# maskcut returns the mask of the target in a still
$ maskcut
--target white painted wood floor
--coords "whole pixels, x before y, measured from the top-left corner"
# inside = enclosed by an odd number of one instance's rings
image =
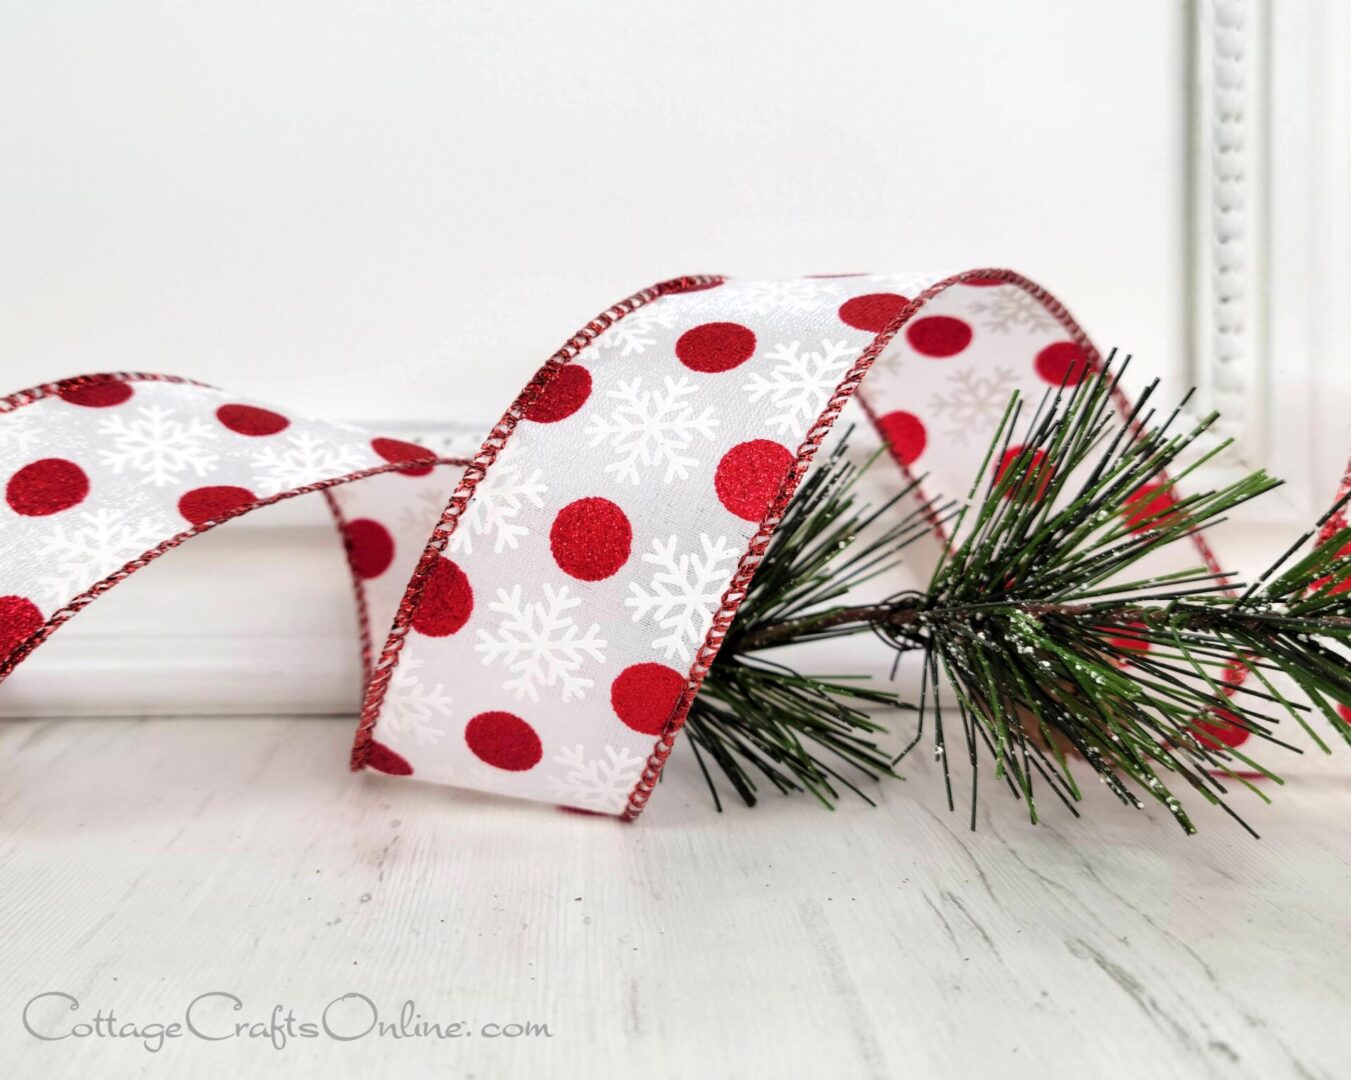
[[[0,1071],[7,1077],[261,1076],[650,1077],[1346,1077],[1351,1071],[1351,782],[1344,765],[1299,776],[1268,807],[1242,799],[1264,839],[1255,842],[1217,813],[1199,813],[1202,835],[1187,839],[1160,814],[1126,811],[1094,783],[1085,822],[1047,804],[1045,824],[1034,827],[1008,795],[988,788],[977,834],[939,808],[941,790],[931,765],[884,791],[878,810],[852,802],[832,815],[801,799],[770,799],[758,809],[713,813],[688,752],[678,753],[646,817],[634,826],[344,769],[351,721],[315,718],[8,721],[0,724]],[[198,1028],[212,1035],[239,1021],[269,1022],[274,1004],[316,1023],[326,1004],[351,991],[367,995],[389,1020],[410,997],[426,1019],[465,1022],[474,1035],[457,1039],[294,1039],[278,1051],[267,1039],[171,1040],[156,1054],[129,1037],[37,1041],[21,1025],[25,1002],[49,990],[75,996],[78,1013],[44,998],[29,1015],[49,1035],[111,1008],[120,1023],[174,1022],[197,995],[228,990],[244,1002],[238,1012],[198,1005]],[[487,1038],[483,1024],[546,1023],[551,1037]],[[328,1013],[339,1033],[364,1028],[355,998]]]

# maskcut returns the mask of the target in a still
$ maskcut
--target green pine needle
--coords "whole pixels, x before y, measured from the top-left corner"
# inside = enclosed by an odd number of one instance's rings
[[[854,487],[863,469],[845,460],[843,442],[807,480],[786,514],[688,719],[690,737],[716,803],[721,807],[715,768],[747,805],[756,803],[759,779],[780,792],[805,790],[832,807],[844,788],[869,798],[859,783],[897,775],[893,767],[921,741],[928,721],[951,808],[954,802],[948,743],[957,736],[970,766],[970,816],[975,825],[980,763],[992,760],[995,778],[1024,800],[1034,821],[1043,786],[1070,808],[1082,797],[1072,771],[1079,758],[1126,804],[1157,800],[1188,833],[1195,829],[1177,791],[1189,791],[1233,814],[1224,799],[1233,783],[1267,798],[1248,778],[1275,775],[1225,739],[1246,730],[1261,744],[1296,750],[1276,735],[1281,719],[1290,719],[1326,748],[1307,721],[1320,712],[1343,740],[1351,738],[1335,707],[1351,704],[1351,571],[1351,528],[1306,552],[1307,543],[1340,503],[1249,586],[1228,591],[1222,577],[1203,567],[1160,576],[1140,572],[1141,559],[1217,524],[1236,508],[1280,484],[1260,470],[1228,486],[1183,497],[1172,492],[1228,444],[1195,454],[1216,414],[1178,431],[1182,405],[1157,424],[1151,406],[1157,383],[1143,392],[1124,427],[1111,402],[1120,374],[1110,360],[1102,372],[1046,396],[1018,450],[1009,448],[1023,402],[1011,400],[964,504],[922,505],[900,515],[896,505],[915,493],[913,483],[875,510],[859,505]],[[769,649],[860,632],[877,634],[898,652],[922,652],[921,701],[913,707],[871,682],[803,675],[766,657]],[[868,605],[843,605],[844,594],[885,573],[936,520],[953,535],[925,591],[890,596]],[[895,759],[879,746],[878,711],[917,710],[914,737]]]

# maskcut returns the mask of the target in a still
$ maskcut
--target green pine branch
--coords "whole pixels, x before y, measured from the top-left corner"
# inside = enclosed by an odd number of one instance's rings
[[[842,444],[807,480],[785,516],[687,721],[692,744],[719,807],[717,772],[750,805],[764,783],[781,792],[806,790],[831,807],[846,788],[868,799],[864,782],[887,776],[929,734],[945,778],[949,807],[956,805],[948,759],[953,742],[970,764],[970,817],[974,828],[982,762],[1037,815],[1037,797],[1048,790],[1072,809],[1080,797],[1075,763],[1087,764],[1125,804],[1159,801],[1187,832],[1195,831],[1179,792],[1225,807],[1231,785],[1268,797],[1249,777],[1279,778],[1246,751],[1255,744],[1299,752],[1277,733],[1287,719],[1328,749],[1309,721],[1321,713],[1341,739],[1351,740],[1335,706],[1351,703],[1351,573],[1351,528],[1306,551],[1309,540],[1342,504],[1334,507],[1250,585],[1227,589],[1221,576],[1203,566],[1159,576],[1139,570],[1145,557],[1213,527],[1237,507],[1280,485],[1261,470],[1224,487],[1183,497],[1173,493],[1228,444],[1198,451],[1216,414],[1179,430],[1182,404],[1160,420],[1151,407],[1157,383],[1141,395],[1124,427],[1111,403],[1120,372],[1109,363],[1103,372],[1046,397],[1018,449],[1009,447],[1024,403],[1011,400],[965,501],[897,510],[914,495],[913,484],[875,510],[860,505],[855,487],[862,469],[847,462]],[[920,701],[911,706],[874,681],[805,675],[775,658],[775,649],[867,631],[897,651],[922,653]],[[844,596],[887,572],[936,521],[953,535],[925,590],[845,605]],[[915,713],[912,737],[898,757],[882,748],[882,713]],[[1240,730],[1255,737],[1240,750],[1232,736]]]

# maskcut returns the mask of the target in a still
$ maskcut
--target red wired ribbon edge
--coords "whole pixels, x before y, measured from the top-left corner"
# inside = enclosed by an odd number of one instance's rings
[[[999,415],[1014,389],[1032,399],[1097,367],[1101,356],[1061,304],[1034,283],[1008,270],[976,270],[942,279],[932,275],[858,275],[761,282],[695,276],[668,281],[624,299],[589,322],[538,370],[471,461],[439,458],[425,448],[265,406],[183,378],[135,373],[91,375],[35,387],[0,402],[0,680],[80,609],[142,566],[194,536],[265,504],[323,490],[344,539],[357,596],[367,679],[351,766],[634,818],[646,804],[687,713],[787,504],[829,429],[855,390],[902,471],[923,470],[931,493],[965,494]],[[1144,520],[1167,492],[1143,489],[1137,502]],[[1216,736],[1236,746],[1248,733],[1216,724]],[[1202,537],[1195,546],[1212,572],[1220,569]]]

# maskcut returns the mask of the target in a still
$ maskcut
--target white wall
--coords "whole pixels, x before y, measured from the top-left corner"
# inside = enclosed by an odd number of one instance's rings
[[[1193,375],[1188,311],[1202,221],[1188,215],[1188,178],[1197,174],[1189,18],[1214,0],[990,0],[639,4],[610,0],[545,4],[371,0],[107,2],[0,0],[0,393],[76,372],[121,369],[173,371],[339,419],[421,427],[497,417],[537,364],[594,312],[649,282],[692,270],[745,275],[1010,264],[1057,291],[1102,346],[1121,345],[1178,387]],[[304,500],[203,538],[139,574],[65,628],[0,691],[0,713],[351,708],[355,693],[353,621],[336,541],[317,500]],[[1272,452],[1288,457],[1318,500],[1330,489],[1343,436],[1351,231],[1345,154],[1328,166],[1313,148],[1338,146],[1351,105],[1333,42],[1351,42],[1351,19],[1331,0],[1278,9],[1274,81],[1277,162],[1254,171],[1272,183],[1273,342],[1259,392],[1275,399]],[[1309,400],[1324,403],[1319,465],[1301,449]],[[1250,10],[1253,40],[1264,41],[1265,0],[1224,0],[1224,9]]]
[[[9,389],[93,369],[170,370],[346,420],[431,420],[498,415],[535,366],[594,312],[651,281],[694,270],[768,276],[871,268],[951,270],[1008,263],[1057,290],[1103,345],[1123,344],[1157,370],[1176,370],[1183,350],[1185,6],[1170,0],[1005,0],[635,4],[630,0],[535,3],[351,0],[100,2],[4,0],[0,17],[0,371]]]

